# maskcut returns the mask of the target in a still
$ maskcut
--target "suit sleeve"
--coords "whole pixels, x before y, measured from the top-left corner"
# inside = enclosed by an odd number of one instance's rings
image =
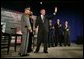
[[[25,16],[24,18],[26,25],[30,31],[31,28],[31,25],[29,19],[30,18]]]
[[[39,24],[39,18],[37,17],[35,25],[35,29]]]
[[[52,20],[52,17],[53,19],[56,15],[55,11],[52,15],[48,15],[46,16],[47,18]]]
[[[69,36],[70,34],[70,26],[68,27],[69,31]]]

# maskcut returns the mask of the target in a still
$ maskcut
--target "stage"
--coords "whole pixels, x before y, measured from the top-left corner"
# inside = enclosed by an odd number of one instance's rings
[[[69,46],[63,47],[65,46],[59,47],[61,46],[53,47],[48,48],[48,53],[43,53],[43,48],[41,45],[39,52],[40,53],[34,53],[34,51],[33,52],[29,53],[31,55],[28,56],[20,57],[18,54],[19,49],[20,45],[17,46],[17,50],[18,51],[14,52],[14,47],[11,47],[8,55],[7,56],[6,49],[2,49],[1,52],[1,58],[83,58],[83,45],[79,45],[75,44],[72,43],[70,47]],[[35,50],[36,47],[34,47],[34,49]]]

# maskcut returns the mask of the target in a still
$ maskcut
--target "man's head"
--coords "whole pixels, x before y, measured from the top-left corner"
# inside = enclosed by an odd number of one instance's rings
[[[46,13],[45,9],[41,9],[40,11],[41,15],[45,15]]]
[[[52,25],[52,20],[49,20],[49,25]]]
[[[65,24],[68,25],[68,21],[65,21]]]
[[[57,18],[57,24],[61,23],[60,22],[59,18],[58,20]]]
[[[25,8],[24,11],[24,13],[30,15],[31,13],[30,8]]]

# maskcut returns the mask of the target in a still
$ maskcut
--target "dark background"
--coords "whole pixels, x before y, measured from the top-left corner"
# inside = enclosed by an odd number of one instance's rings
[[[37,0],[39,1],[35,0],[11,0],[7,1],[9,0],[3,1],[5,0],[1,1],[1,7],[4,8],[11,10],[18,11],[19,12],[23,12],[24,10],[24,8],[29,7],[30,7],[34,14],[35,15],[39,15],[39,11],[41,8],[45,8],[47,13],[48,14],[52,14],[54,11],[54,7],[57,6],[58,8],[58,12],[55,18],[53,18],[53,25],[55,23],[56,19],[60,18],[58,19],[60,19],[62,24],[64,25],[64,21],[66,20],[69,22],[70,28],[70,38],[71,42],[75,42],[78,38],[78,37],[82,37],[83,35],[83,1],[82,0]],[[43,3],[41,6],[40,2],[42,1]]]

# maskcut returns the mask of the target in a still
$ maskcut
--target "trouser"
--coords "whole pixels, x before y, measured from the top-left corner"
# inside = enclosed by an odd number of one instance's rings
[[[53,29],[52,34],[51,45],[54,46],[55,42],[54,44],[55,36],[55,31]]]
[[[64,37],[64,43],[65,47],[66,45],[70,45],[70,43],[69,36],[67,35],[65,36]]]
[[[22,36],[22,41],[19,53],[23,54],[27,54],[27,50],[29,41],[29,33],[23,33]]]
[[[37,43],[36,53],[37,52],[38,52],[40,48],[41,43],[45,44],[44,45],[44,52],[47,51],[47,43],[48,37],[48,33],[44,32],[40,33],[42,35],[38,36]]]
[[[37,46],[36,51],[38,52],[40,48],[40,46],[42,42],[40,41],[38,42],[37,40]],[[46,42],[42,43],[44,44],[44,52],[47,51],[47,43]]]
[[[62,44],[62,35],[55,35],[55,45],[56,47],[59,43],[60,47]]]
[[[50,48],[51,43],[50,45],[52,37],[51,35],[52,35],[51,29],[48,34],[48,45]]]
[[[54,46],[54,42],[55,36],[54,37],[55,33],[54,35],[54,30],[51,30],[49,33],[48,44],[48,46]]]
[[[29,33],[29,42],[27,51],[31,51],[32,49],[32,40],[33,34],[31,33]]]

